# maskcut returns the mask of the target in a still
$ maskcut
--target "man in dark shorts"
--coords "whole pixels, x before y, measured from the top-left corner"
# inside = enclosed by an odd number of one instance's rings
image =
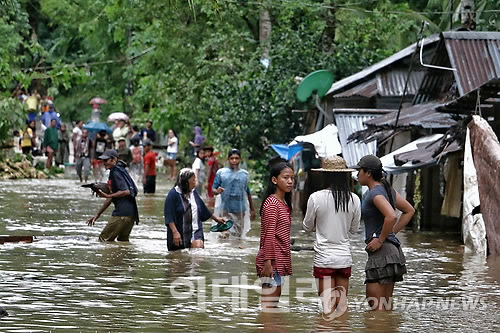
[[[138,223],[139,219],[137,206],[135,198],[137,194],[137,189],[134,183],[122,162],[118,162],[118,153],[112,149],[106,151],[98,158],[104,162],[105,168],[110,170],[108,182],[109,194],[100,191],[96,194],[107,199],[97,214],[88,220],[88,225],[92,226],[104,211],[113,203],[115,207],[109,220],[99,237],[99,241],[128,241],[134,222]]]
[[[155,168],[156,160],[156,156],[152,150],[153,144],[151,140],[148,139],[143,142],[145,155],[144,156],[144,167],[143,184],[144,194],[149,193],[154,194],[156,186],[156,172]]]

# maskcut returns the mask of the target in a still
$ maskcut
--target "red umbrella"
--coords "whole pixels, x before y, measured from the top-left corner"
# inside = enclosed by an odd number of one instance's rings
[[[108,101],[102,98],[98,97],[96,97],[92,98],[89,102],[89,104],[107,104],[108,102]]]

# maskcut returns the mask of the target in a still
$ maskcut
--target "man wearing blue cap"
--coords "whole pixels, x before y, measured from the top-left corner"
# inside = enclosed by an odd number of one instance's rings
[[[106,151],[98,158],[103,161],[106,169],[110,170],[108,184],[109,194],[99,190],[96,194],[107,199],[97,214],[88,220],[88,225],[92,226],[104,211],[108,208],[112,202],[115,206],[112,215],[99,237],[99,241],[128,241],[134,222],[138,223],[139,219],[137,206],[135,198],[138,192],[136,186],[128,173],[125,169],[125,163],[118,160],[118,154],[116,150],[111,149]]]

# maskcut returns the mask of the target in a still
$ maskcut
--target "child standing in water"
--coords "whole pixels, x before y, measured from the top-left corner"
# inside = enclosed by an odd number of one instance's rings
[[[287,162],[280,162],[272,165],[268,185],[260,211],[261,219],[261,230],[259,251],[256,258],[256,265],[257,275],[262,279],[262,292],[261,301],[263,312],[268,308],[276,308],[281,294],[281,286],[284,276],[292,275],[291,255],[290,244],[291,214],[292,210],[291,201],[291,193],[293,186],[293,169]]]

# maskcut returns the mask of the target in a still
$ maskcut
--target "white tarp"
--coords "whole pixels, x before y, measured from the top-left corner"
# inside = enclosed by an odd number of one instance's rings
[[[487,245],[485,224],[481,213],[473,215],[472,214],[473,209],[480,205],[479,190],[476,169],[473,162],[470,140],[470,131],[468,127],[467,130],[464,151],[464,167],[463,165],[464,181],[463,210],[463,217],[462,228],[465,247],[466,252],[472,252],[487,256]]]
[[[434,135],[425,136],[413,141],[398,149],[382,157],[381,160],[384,170],[389,173],[395,173],[404,172],[414,168],[411,162],[408,162],[401,166],[397,166],[394,161],[394,156],[403,153],[419,149],[417,146],[418,144],[435,142],[443,136],[443,134],[432,134]]]
[[[313,144],[318,155],[323,158],[341,154],[342,152],[341,146],[338,137],[338,131],[337,127],[333,124],[329,124],[321,130],[314,133],[308,135],[298,136],[288,145],[290,146],[296,144],[300,142],[307,142]]]

